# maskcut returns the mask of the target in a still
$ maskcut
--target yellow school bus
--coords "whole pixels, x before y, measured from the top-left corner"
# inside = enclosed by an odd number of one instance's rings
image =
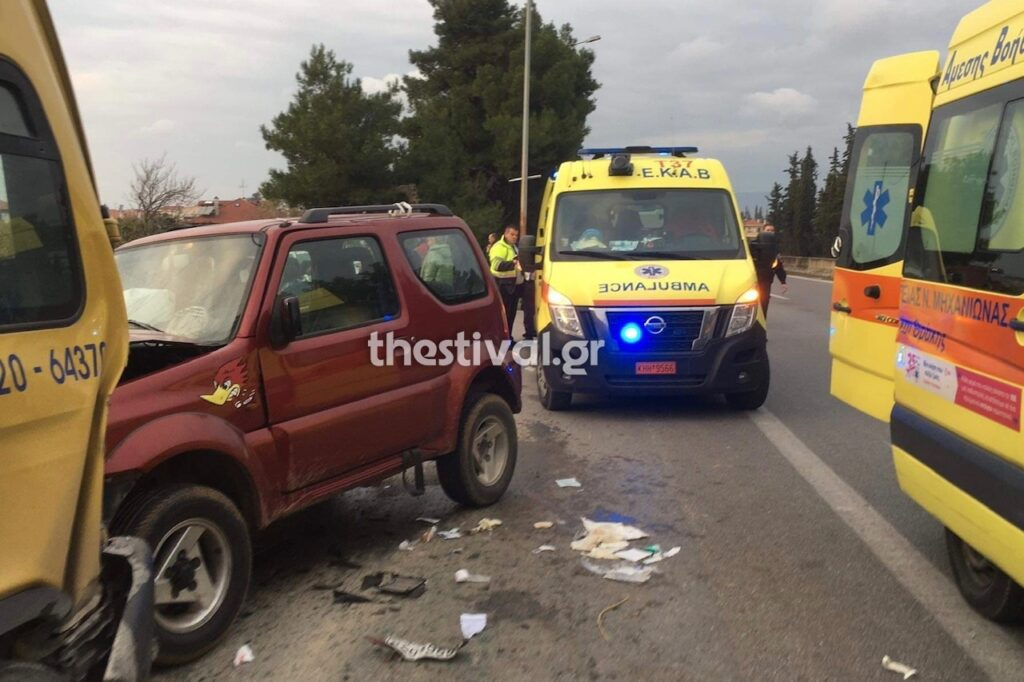
[[[0,548],[0,677],[35,679],[57,674],[75,679],[106,673],[119,680],[146,677],[150,655],[152,589],[145,546],[126,538],[105,539],[101,521],[106,405],[124,364],[127,351],[127,324],[121,289],[99,204],[72,89],[48,11],[43,0],[3,0],[0,4]]]
[[[862,340],[868,353],[892,358],[893,392],[888,395],[885,381],[866,382],[858,389],[855,373],[834,369],[834,393],[853,396],[858,390],[873,391],[876,408],[893,398],[890,424],[895,466],[901,488],[945,525],[949,558],[960,592],[977,611],[994,620],[1009,621],[1024,616],[1024,438],[1021,433],[1021,400],[1024,387],[1024,174],[1024,8],[1018,0],[994,0],[965,16],[954,33],[944,69],[935,81],[933,105],[913,190],[907,194],[911,216],[897,253],[903,257],[894,347],[882,335]],[[858,333],[835,316],[848,313],[835,308],[832,348],[856,348]],[[848,191],[847,204],[859,200]],[[845,360],[833,353],[836,365]],[[845,307],[857,310],[848,298]]]

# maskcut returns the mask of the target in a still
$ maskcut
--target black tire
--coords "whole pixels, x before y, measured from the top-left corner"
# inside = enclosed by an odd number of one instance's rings
[[[724,397],[727,403],[732,409],[740,411],[751,411],[760,408],[766,400],[769,392],[770,384],[770,370],[766,360],[764,377],[758,388],[752,391],[730,393],[726,393]]]
[[[10,661],[0,660],[0,682],[70,682],[71,678],[48,667],[37,663]]]
[[[502,398],[494,394],[476,394],[468,397],[462,412],[456,450],[436,460],[439,482],[447,496],[457,503],[470,507],[482,507],[492,505],[500,499],[510,484],[514,472],[517,456],[517,428],[511,408]],[[505,454],[503,465],[491,470],[491,476],[486,475],[486,470],[480,468],[473,444],[478,435],[486,437],[481,431],[485,427],[492,430],[497,429],[490,456],[495,458],[500,447]]]
[[[142,497],[128,501],[124,518],[118,519],[117,530],[119,534],[133,535],[146,540],[154,552],[154,576],[155,580],[165,557],[160,554],[171,549],[160,544],[177,525],[193,520],[198,520],[220,533],[219,537],[211,533],[214,550],[200,542],[207,569],[222,573],[225,587],[216,608],[193,627],[183,626],[175,629],[166,625],[182,617],[183,607],[176,605],[156,607],[154,632],[160,646],[155,661],[158,665],[176,665],[196,659],[214,646],[232,625],[243,603],[249,586],[252,562],[252,550],[248,526],[234,503],[222,493],[209,487],[194,485],[170,485],[145,492]],[[228,553],[216,551],[215,546],[221,542],[227,545]],[[231,562],[225,560],[225,553]]]
[[[946,528],[946,543],[952,570],[957,585],[962,595],[971,607],[987,618],[1000,623],[1018,623],[1024,621],[1024,588],[951,531]]]
[[[570,408],[572,400],[572,392],[553,390],[545,373],[546,369],[542,366],[536,367],[538,396],[541,404],[547,411],[563,411]]]

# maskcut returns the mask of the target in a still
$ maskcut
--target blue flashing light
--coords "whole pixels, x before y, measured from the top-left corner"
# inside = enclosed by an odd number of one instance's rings
[[[641,327],[635,323],[631,322],[624,325],[621,329],[619,334],[622,341],[628,344],[635,344],[641,340],[643,333]]]

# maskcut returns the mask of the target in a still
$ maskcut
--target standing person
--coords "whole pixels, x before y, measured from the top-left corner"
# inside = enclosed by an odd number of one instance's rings
[[[515,317],[516,307],[521,289],[517,287],[522,281],[522,274],[518,259],[517,243],[518,239],[518,230],[514,225],[510,225],[505,228],[502,239],[498,240],[489,248],[488,255],[490,266],[490,272],[495,279],[504,304],[511,339]]]
[[[487,236],[487,243],[485,247],[485,254],[489,257],[489,253],[492,246],[498,241],[499,237],[499,232],[490,232]]]
[[[763,311],[766,318],[770,300],[772,283],[777,276],[782,286],[783,295],[788,292],[787,275],[785,269],[778,252],[777,240],[774,226],[769,224],[764,229],[758,236],[753,245],[755,269],[757,273],[759,294]]]

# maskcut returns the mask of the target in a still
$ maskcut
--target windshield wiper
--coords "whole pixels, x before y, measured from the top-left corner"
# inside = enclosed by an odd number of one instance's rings
[[[164,331],[152,325],[135,320],[129,319],[128,324],[145,330],[152,331],[161,333]]]
[[[560,255],[566,255],[583,256],[597,259],[612,260],[625,260],[625,257],[617,253],[599,251],[581,250],[564,250],[557,253]]]
[[[636,250],[628,252],[631,256],[640,257],[637,259],[664,259],[687,260],[696,260],[703,259],[697,256],[688,255],[678,252],[662,250]]]

